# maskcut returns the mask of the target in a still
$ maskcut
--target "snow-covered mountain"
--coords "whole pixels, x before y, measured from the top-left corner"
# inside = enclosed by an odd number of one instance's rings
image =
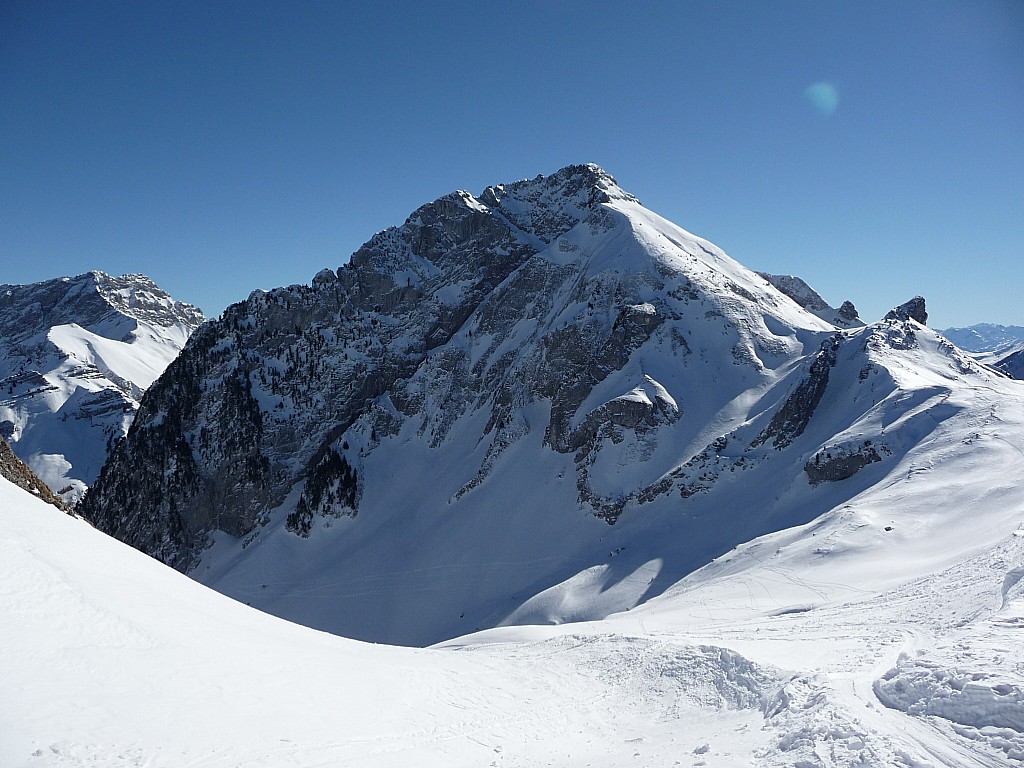
[[[126,433],[143,393],[181,349],[190,333],[204,321],[198,309],[173,299],[143,274],[114,277],[96,271],[73,277],[65,277],[28,285],[0,285],[0,433],[47,484],[70,502],[76,501],[98,474],[111,445]]]
[[[478,196],[459,191],[418,209],[402,226],[377,234],[338,272],[322,271],[311,284],[256,293],[198,331],[144,398],[139,416],[81,507],[100,528],[242,601],[295,621],[351,637],[423,645],[487,627],[597,619],[650,600],[714,559],[759,536],[843,514],[870,488],[892,486],[939,505],[928,484],[911,485],[919,451],[946,422],[967,411],[943,446],[954,454],[988,435],[976,426],[1002,401],[1019,404],[1018,386],[984,368],[924,326],[924,301],[918,298],[865,327],[838,328],[715,248],[646,209],[597,166],[572,166],[547,177],[491,187]],[[935,559],[954,558],[974,544],[965,536]]]
[[[991,353],[1024,343],[1024,327],[982,323],[966,327],[953,327],[938,331],[959,347],[967,351],[981,353]]]
[[[978,324],[964,328],[949,328],[939,332],[958,346],[972,353],[976,359],[1018,380],[1024,379],[1024,327],[989,324]]]
[[[0,633],[0,764],[17,768],[104,766],[609,766],[664,765],[851,768],[869,766],[986,768],[1024,764],[1024,386],[982,365],[926,327],[925,301],[917,297],[864,327],[833,327],[713,247],[647,211],[595,166],[580,166],[538,179],[440,199],[374,239],[337,273],[320,273],[312,284],[259,293],[199,330],[144,398],[138,418],[82,505],[99,524],[241,600],[313,626],[370,638],[439,646],[416,649],[368,645],[279,620],[217,594],[0,479],[0,615],[11,618]]]

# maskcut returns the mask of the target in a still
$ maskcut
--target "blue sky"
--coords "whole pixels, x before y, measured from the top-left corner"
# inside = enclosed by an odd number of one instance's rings
[[[443,3],[73,2],[6,0],[0,4],[0,283],[28,282],[91,270],[147,273],[170,292],[214,315],[255,289],[308,281],[323,266],[337,267],[376,231],[401,222],[415,207],[459,187],[473,191],[580,162],[598,162],[650,208],[718,245],[752,269],[801,275],[834,304],[851,298],[869,320],[918,292],[928,298],[933,326],[1024,322],[1024,35],[1024,1],[902,2]]]

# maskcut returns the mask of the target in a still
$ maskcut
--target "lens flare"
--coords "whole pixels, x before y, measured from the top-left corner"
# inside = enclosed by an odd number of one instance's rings
[[[836,88],[832,85],[826,82],[817,82],[808,87],[804,92],[805,96],[819,113],[827,117],[835,113],[839,102],[839,97]]]

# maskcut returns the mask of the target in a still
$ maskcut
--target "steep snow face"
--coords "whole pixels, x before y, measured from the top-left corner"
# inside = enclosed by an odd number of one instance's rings
[[[897,482],[906,454],[979,391],[1008,384],[920,325],[909,309],[868,327],[840,329],[808,311],[710,244],[645,209],[596,166],[574,166],[547,177],[491,188],[478,196],[456,192],[415,211],[403,226],[376,235],[340,271],[319,273],[311,284],[255,294],[200,330],[144,398],[139,417],[87,499],[83,510],[99,527],[245,602],[302,623],[356,638],[421,645],[495,625],[590,620],[640,604],[742,542],[826,515],[876,483]]]
[[[98,271],[71,278],[62,278],[29,285],[0,285],[0,433],[48,484],[73,504],[98,474],[111,444],[126,433],[143,392],[173,359],[203,318],[196,308],[174,300],[142,274],[113,277]]]

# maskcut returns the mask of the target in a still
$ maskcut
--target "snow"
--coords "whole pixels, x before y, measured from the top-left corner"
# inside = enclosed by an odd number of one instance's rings
[[[265,556],[235,563],[239,569],[268,568],[290,547],[309,562],[309,573],[265,570],[260,594],[301,582],[305,604],[320,613],[344,590],[367,596],[361,608],[378,612],[382,624],[427,606],[453,611],[476,590],[486,593],[542,560],[562,564],[566,579],[510,603],[504,626],[449,640],[430,650],[357,643],[276,619],[214,593],[0,481],[0,613],[9,618],[0,637],[0,764],[16,768],[84,765],[147,766],[489,765],[926,766],[1004,766],[1022,764],[1024,560],[1021,433],[1024,417],[1014,383],[980,374],[977,389],[939,393],[935,388],[957,365],[921,328],[918,350],[879,350],[903,385],[928,388],[904,413],[911,390],[896,390],[876,404],[888,431],[913,430],[913,446],[880,472],[851,497],[831,485],[789,489],[796,507],[822,495],[843,500],[823,514],[717,553],[720,540],[698,538],[689,548],[712,561],[680,578],[681,540],[673,539],[658,558],[633,553],[655,550],[640,524],[557,529],[557,488],[514,489],[553,520],[538,531],[538,518],[501,524],[484,561],[465,509],[437,515],[428,505],[405,521],[404,538],[377,539],[345,519],[310,540],[280,535],[249,543]],[[340,538],[351,536],[404,564],[410,574],[374,572],[369,553],[340,585],[311,577],[338,578],[323,565]],[[397,480],[444,486],[465,468],[446,466],[425,449],[391,470]],[[566,546],[568,532],[603,547],[603,563],[589,564]],[[415,555],[423,542],[447,539],[442,569]],[[747,516],[760,504],[758,488],[731,497]],[[539,453],[538,445],[511,448],[513,463]],[[672,530],[662,517],[649,531],[662,539]],[[906,353],[919,359],[916,367],[896,365]],[[514,490],[498,482],[497,499]],[[932,420],[944,401],[951,412]]]
[[[146,389],[166,367],[168,354],[175,355],[188,337],[182,330],[177,334],[176,343],[149,346],[110,339],[91,332],[75,324],[53,326],[50,330],[47,339],[69,356],[69,364],[82,364],[94,366],[105,376],[111,380],[129,382],[142,390]],[[156,334],[150,334],[149,339],[156,340]]]
[[[39,502],[0,479],[0,602],[5,616],[15,618],[0,636],[0,674],[6,694],[0,699],[0,764],[7,766],[230,766],[327,765],[406,766],[585,764],[631,764],[636,757],[661,762],[714,742],[707,765],[730,765],[730,756],[764,743],[759,706],[775,674],[723,649],[617,636],[562,637],[507,646],[437,650],[398,649],[352,642],[274,619],[218,595]],[[727,744],[712,737],[725,727],[738,735]]]
[[[871,488],[851,509],[744,544],[634,609],[585,623],[502,627],[449,641],[430,650],[357,643],[276,619],[219,595],[58,511],[0,478],[0,613],[9,618],[0,639],[0,764],[14,768],[81,766],[394,766],[673,765],[742,766],[1000,766],[1022,764],[1023,539],[1014,536],[1022,507],[995,500],[1010,491],[993,467],[973,489],[989,483],[993,490],[968,508],[960,498],[937,510],[927,494],[895,505],[893,488]],[[580,573],[611,591],[631,589],[630,602],[663,567],[653,560],[616,581],[607,568]],[[982,456],[951,456],[947,484],[1016,449],[993,439],[981,443]],[[557,596],[550,592],[525,603],[535,617]],[[561,600],[601,593],[567,586]]]

